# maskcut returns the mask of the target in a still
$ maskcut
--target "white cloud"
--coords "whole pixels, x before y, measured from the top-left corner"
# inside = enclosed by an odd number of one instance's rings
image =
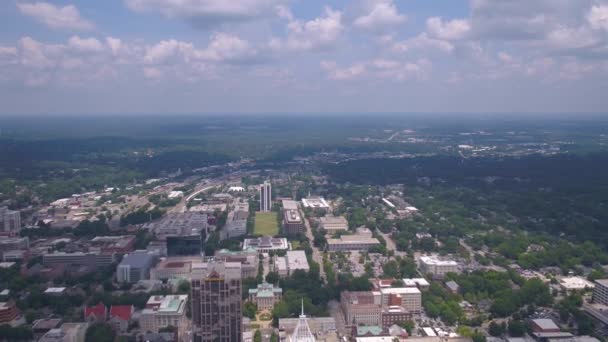
[[[229,21],[237,21],[248,20],[269,15],[274,13],[277,6],[285,2],[284,0],[125,0],[127,7],[135,11],[140,12],[157,11],[170,18],[185,18],[203,26],[211,26],[223,23]]]
[[[86,19],[82,18],[77,8],[71,4],[63,7],[59,7],[53,4],[46,2],[36,2],[34,3],[17,3],[17,7],[22,14],[32,17],[40,22],[53,29],[87,30],[90,30],[94,28],[94,24]]]
[[[217,62],[231,62],[238,63],[243,62],[245,63],[257,60],[258,52],[252,48],[249,42],[231,34],[223,33],[216,33],[212,35],[209,46],[199,55],[205,59]]]
[[[401,42],[396,42],[390,47],[397,52],[406,52],[414,50],[438,50],[443,52],[450,53],[454,50],[454,45],[447,41],[439,39],[430,38],[427,33],[423,32],[417,36]]]
[[[344,81],[366,78],[373,79],[386,79],[396,81],[401,81],[409,79],[427,79],[432,68],[432,63],[425,59],[420,59],[414,62],[402,62],[397,60],[381,59],[374,59],[374,60],[358,62],[346,67],[339,67],[335,61],[322,61],[320,65],[323,70],[326,71],[329,80]]]
[[[593,5],[587,16],[587,19],[593,29],[602,29],[608,31],[608,5]]]
[[[427,30],[432,37],[437,38],[443,40],[457,40],[465,38],[469,33],[471,29],[470,24],[468,20],[460,19],[456,19],[444,21],[439,17],[432,17],[427,20],[426,24],[427,26]]]
[[[287,26],[288,31],[288,35],[285,43],[275,40],[270,44],[276,48],[285,46],[289,49],[294,50],[312,50],[330,48],[334,46],[334,44],[339,38],[344,28],[342,24],[342,12],[334,10],[328,7],[325,7],[323,16],[304,22],[297,20],[290,21]]]
[[[387,28],[404,23],[408,18],[404,15],[399,13],[397,8],[392,0],[381,0],[373,2],[370,12],[357,18],[353,23],[355,27],[366,30],[376,32],[380,32]]]
[[[68,41],[68,46],[76,51],[86,53],[90,53],[101,52],[105,50],[106,48],[100,41],[95,38],[81,38],[78,36],[72,36]]]
[[[163,76],[163,72],[160,69],[152,67],[144,67],[143,69],[143,73],[146,78],[153,79],[158,79],[162,77]]]

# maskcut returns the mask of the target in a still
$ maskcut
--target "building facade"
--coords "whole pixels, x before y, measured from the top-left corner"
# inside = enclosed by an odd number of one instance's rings
[[[13,236],[18,235],[21,228],[21,219],[20,212],[18,211],[9,210],[5,205],[4,207],[0,207],[0,235],[6,235]]]
[[[283,230],[285,234],[293,234],[304,233],[305,229],[304,221],[300,214],[299,210],[295,209],[283,209]]]
[[[0,302],[0,324],[11,322],[13,320],[18,316],[19,316],[19,311],[15,304],[15,302],[11,301],[7,302]]]
[[[328,235],[332,235],[338,232],[347,231],[348,229],[348,221],[342,216],[328,216],[319,218],[319,227],[325,230]]]
[[[240,340],[242,335],[242,321],[241,264],[237,262],[210,261],[205,263],[193,264],[192,269],[191,291],[192,319],[194,338],[194,342],[231,342]]]
[[[282,289],[278,287],[275,287],[271,284],[265,282],[261,284],[258,284],[257,288],[253,289],[249,289],[249,301],[256,303],[258,310],[271,310],[274,306],[277,303],[281,300],[282,296]]]
[[[260,185],[259,191],[260,203],[260,212],[270,212],[272,208],[272,190],[271,183],[267,181],[264,182],[264,183]]]
[[[457,262],[452,260],[442,260],[435,256],[421,256],[419,259],[419,268],[423,274],[430,274],[436,277],[440,278],[444,276],[448,273],[458,273],[459,271]]]
[[[134,283],[143,280],[150,279],[150,269],[155,266],[158,261],[158,255],[155,253],[150,253],[146,251],[136,251],[127,255],[126,255],[117,267],[117,281],[120,283]]]
[[[593,302],[599,304],[608,305],[608,279],[599,279],[595,281],[595,287],[593,291]]]

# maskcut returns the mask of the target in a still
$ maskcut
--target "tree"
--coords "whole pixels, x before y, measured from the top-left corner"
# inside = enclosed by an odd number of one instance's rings
[[[489,326],[489,334],[492,336],[497,337],[502,336],[505,332],[506,327],[504,323],[500,324],[499,324],[494,321],[492,321]]]
[[[262,336],[260,330],[256,330],[255,334],[254,335],[253,341],[256,342],[262,342]]]
[[[113,330],[110,325],[103,323],[99,324],[95,324],[89,327],[86,332],[85,338],[85,342],[114,342],[115,334]]]
[[[189,294],[190,292],[190,283],[187,281],[181,281],[178,286],[177,292],[180,294]]]
[[[513,337],[522,337],[525,335],[526,331],[526,327],[524,323],[522,321],[518,320],[510,320],[508,326],[508,331],[510,336]]]
[[[255,320],[255,318],[257,311],[257,305],[254,303],[249,301],[245,303],[243,307],[243,316],[245,316],[251,319],[251,320]]]
[[[265,280],[266,280],[267,283],[272,284],[277,284],[280,278],[278,273],[276,272],[269,272],[266,276]]]
[[[408,333],[408,335],[411,335],[413,330],[415,327],[415,322],[411,320],[409,320],[399,323],[400,326],[405,329]]]

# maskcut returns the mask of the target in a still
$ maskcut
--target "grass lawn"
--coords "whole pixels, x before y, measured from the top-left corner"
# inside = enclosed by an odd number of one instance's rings
[[[275,212],[256,212],[255,218],[254,233],[255,235],[272,236],[279,234],[279,228],[277,222],[277,217]]]

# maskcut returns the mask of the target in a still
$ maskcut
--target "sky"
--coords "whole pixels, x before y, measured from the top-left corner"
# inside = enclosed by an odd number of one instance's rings
[[[0,4],[0,115],[42,114],[151,113],[326,113],[434,112],[511,113],[605,113],[608,108],[608,0],[264,0],[180,0],[28,1],[2,0]]]

